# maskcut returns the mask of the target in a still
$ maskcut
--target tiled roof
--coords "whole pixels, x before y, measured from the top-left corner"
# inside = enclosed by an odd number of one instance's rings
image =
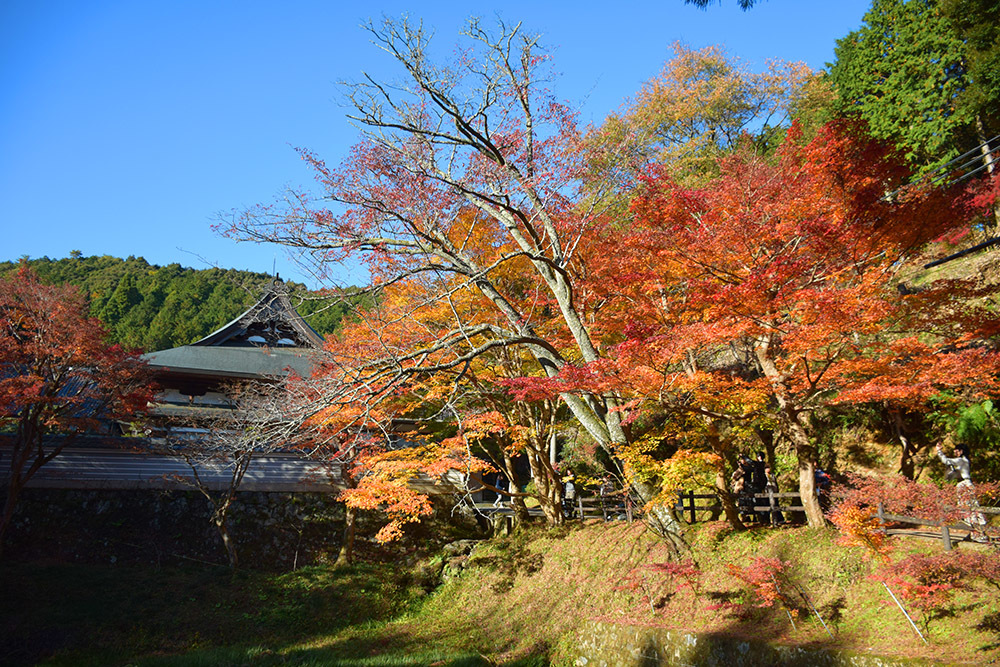
[[[277,377],[287,375],[290,369],[303,377],[310,375],[312,363],[311,356],[312,350],[300,348],[289,349],[284,348],[205,346],[188,345],[147,354],[143,356],[154,372],[158,370],[204,375],[244,378]]]
[[[276,279],[267,289],[262,297],[244,313],[214,332],[192,344],[145,354],[143,358],[153,371],[228,378],[253,379],[284,376],[293,371],[302,376],[309,376],[312,365],[311,354],[323,345],[323,338],[310,327],[290,303],[285,285]]]

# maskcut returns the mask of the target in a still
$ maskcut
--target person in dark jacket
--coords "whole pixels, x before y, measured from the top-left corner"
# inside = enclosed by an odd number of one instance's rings
[[[753,477],[753,462],[745,455],[741,455],[738,467],[733,476],[734,492],[737,497],[737,504],[741,520],[745,522],[752,522],[754,518]]]
[[[752,471],[752,493],[755,495],[765,493],[767,482],[767,466],[763,452],[758,452],[755,458],[751,461]],[[757,522],[765,525],[769,523],[769,511],[755,511],[755,514]],[[754,506],[761,506],[766,505],[764,499],[754,497]]]
[[[825,513],[828,510],[830,502],[830,490],[832,483],[830,476],[821,468],[816,467],[814,471],[814,484],[816,493],[818,497],[821,508]]]
[[[766,481],[764,492],[769,494],[769,498],[764,501],[765,504],[769,504],[771,508],[770,515],[770,521],[772,526],[780,525],[784,523],[784,518],[781,511],[777,508],[780,504],[780,500],[772,497],[779,493],[778,485],[769,467],[766,467],[764,473]],[[773,503],[770,502],[773,498]]]
[[[496,499],[493,506],[498,508],[501,507],[507,498],[505,492],[509,490],[509,484],[506,477],[502,472],[498,476],[495,486],[498,490]]]

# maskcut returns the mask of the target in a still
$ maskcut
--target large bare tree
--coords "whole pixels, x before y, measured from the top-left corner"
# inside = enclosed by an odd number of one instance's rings
[[[375,44],[396,61],[405,75],[399,82],[382,82],[368,76],[346,87],[352,118],[363,136],[341,168],[331,168],[306,150],[301,153],[315,169],[323,193],[315,199],[304,191],[288,192],[279,204],[236,213],[223,227],[237,239],[284,244],[305,251],[320,267],[350,257],[361,256],[371,267],[373,292],[404,281],[427,279],[448,287],[432,297],[446,304],[456,284],[478,291],[497,318],[471,319],[457,312],[448,326],[408,346],[390,344],[373,331],[371,340],[382,347],[381,354],[352,359],[338,358],[343,380],[339,391],[325,396],[330,403],[379,405],[416,377],[460,368],[490,350],[514,346],[528,351],[539,374],[555,376],[568,364],[590,364],[602,358],[575,287],[580,270],[575,254],[587,230],[601,217],[599,184],[589,184],[584,197],[585,165],[578,148],[580,137],[572,110],[549,93],[548,58],[535,36],[501,22],[493,32],[473,19],[464,33],[466,44],[452,63],[440,66],[431,59],[429,37],[422,27],[404,20],[367,26]],[[629,439],[614,392],[566,391],[559,397],[598,444],[610,448]],[[674,535],[676,526],[669,508],[651,513],[656,531]],[[511,271],[522,277],[517,294],[500,276]],[[640,494],[651,499],[653,489],[639,488]]]

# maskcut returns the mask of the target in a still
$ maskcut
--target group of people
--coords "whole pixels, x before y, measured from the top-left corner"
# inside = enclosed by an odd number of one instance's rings
[[[758,511],[754,509],[757,504],[756,494],[771,493],[777,493],[779,489],[762,452],[758,452],[755,457],[751,458],[745,454],[741,455],[739,464],[732,474],[731,481],[731,488],[737,499],[737,505],[741,520],[748,523],[773,524],[783,523],[784,519],[780,511],[776,510],[768,510]]]
[[[739,464],[731,476],[731,490],[736,497],[740,519],[746,523],[752,523],[776,525],[785,522],[781,511],[769,505],[768,500],[754,497],[759,494],[778,494],[777,484],[762,452],[757,452],[753,458],[744,454],[740,456]],[[972,540],[985,541],[986,519],[978,504],[975,488],[971,479],[971,468],[968,449],[964,444],[957,444],[951,457],[946,456],[940,445],[936,447],[937,456],[948,469],[946,479],[957,482],[958,506],[963,509],[963,520],[970,526]],[[818,466],[815,470],[815,489],[824,510],[828,508],[831,478]]]
[[[570,471],[562,480],[563,492],[562,497],[564,513],[569,517],[574,512],[577,496],[577,492],[574,475]],[[508,478],[502,473],[498,473],[494,485],[496,496],[493,505],[494,508],[501,508],[509,505],[510,491],[511,487]]]
[[[576,485],[576,479],[572,472],[568,472],[562,479],[563,490],[562,497],[563,511],[566,517],[573,517],[577,511],[577,505],[578,491]],[[622,505],[621,492],[615,489],[614,480],[610,475],[606,475],[602,480],[599,492],[602,508],[607,516],[609,507],[615,504]],[[510,482],[503,473],[499,473],[494,484],[496,497],[493,503],[494,509],[509,506]]]

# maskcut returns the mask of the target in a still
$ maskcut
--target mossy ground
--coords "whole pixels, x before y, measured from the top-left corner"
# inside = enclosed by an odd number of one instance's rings
[[[720,523],[702,524],[688,533],[691,555],[702,570],[699,590],[674,587],[666,576],[644,566],[670,559],[668,547],[638,524],[598,523],[553,530],[536,529],[480,545],[459,575],[428,595],[405,567],[371,565],[339,570],[317,566],[279,575],[249,572],[231,576],[224,569],[6,564],[0,568],[0,636],[0,663],[182,665],[540,665],[567,661],[575,634],[587,619],[716,633],[780,643],[848,649],[881,655],[981,664],[1000,658],[1000,601],[995,591],[982,583],[957,595],[952,605],[923,625],[931,644],[924,646],[879,584],[868,577],[871,566],[856,551],[837,545],[834,531],[803,528],[761,529],[732,534]],[[745,607],[740,613],[711,606],[744,598],[727,565],[745,566],[754,556],[776,557],[791,563],[787,578],[803,591],[794,628],[783,607]],[[936,543],[910,540],[896,546],[899,552],[940,550]],[[813,603],[832,633],[831,639],[807,604]]]

